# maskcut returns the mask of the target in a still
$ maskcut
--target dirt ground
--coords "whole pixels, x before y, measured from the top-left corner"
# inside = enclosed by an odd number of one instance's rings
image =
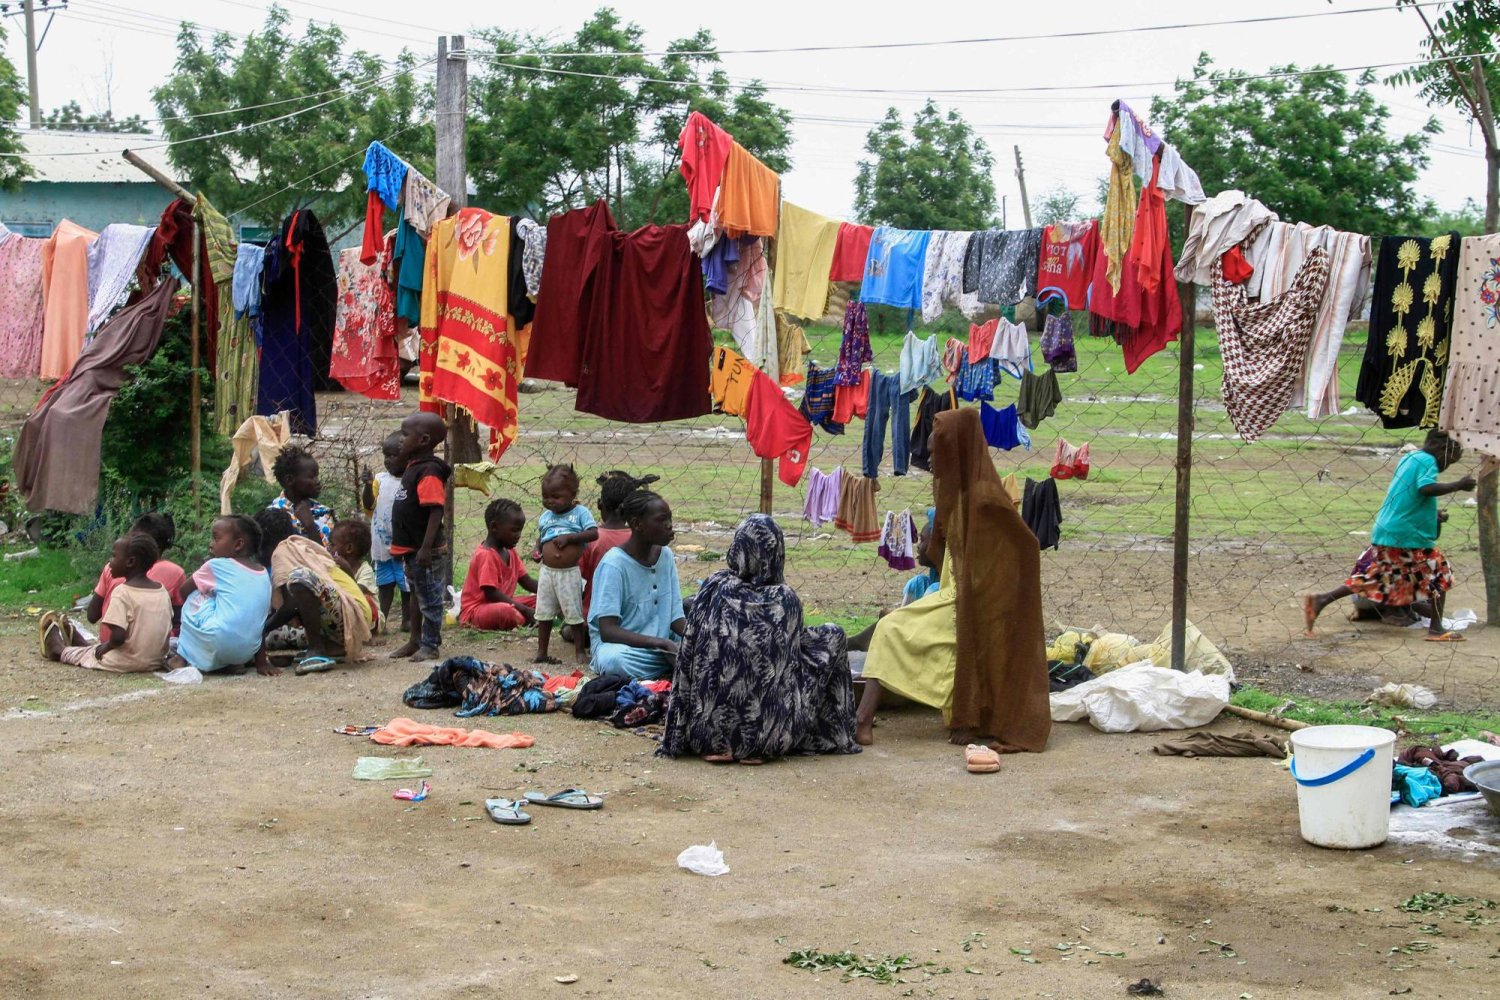
[[[855,757],[794,759],[756,769],[657,759],[651,740],[562,714],[487,721],[488,728],[534,735],[532,750],[425,749],[433,794],[417,806],[391,799],[394,784],[351,780],[355,757],[411,755],[331,732],[334,725],[379,723],[401,714],[449,724],[448,713],[405,710],[399,694],[424,668],[380,660],[325,675],[221,678],[188,689],[39,663],[23,622],[10,621],[0,642],[0,711],[11,784],[0,803],[6,846],[0,873],[0,978],[8,996],[418,997],[571,996],[1124,997],[1126,984],[1149,976],[1172,997],[1484,997],[1500,994],[1500,927],[1398,911],[1397,903],[1420,891],[1500,898],[1498,869],[1406,847],[1344,853],[1314,849],[1299,840],[1293,783],[1271,760],[1156,758],[1151,735],[1105,736],[1083,725],[1058,726],[1046,754],[1009,758],[998,776],[968,776],[933,713],[915,708],[884,713],[874,747]],[[887,986],[790,968],[782,959],[806,947],[896,955],[932,963]],[[484,797],[578,785],[608,796],[600,813],[537,810],[531,827],[502,829],[483,817]],[[713,880],[677,869],[678,852],[713,839],[733,872]],[[516,660],[529,646],[464,640],[451,650]]]

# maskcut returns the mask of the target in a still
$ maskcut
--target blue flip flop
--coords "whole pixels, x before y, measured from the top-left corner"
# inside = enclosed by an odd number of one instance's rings
[[[569,809],[590,810],[603,808],[604,801],[600,796],[592,795],[581,789],[573,788],[548,795],[540,791],[529,791],[524,794],[525,800],[532,805],[541,806],[550,806]]]
[[[308,656],[297,662],[293,669],[294,675],[299,676],[312,673],[327,672],[335,666],[336,661],[326,656]]]
[[[529,814],[520,810],[520,802],[502,798],[494,798],[485,800],[485,807],[488,814],[494,822],[504,825],[525,825],[530,823],[532,818]]]

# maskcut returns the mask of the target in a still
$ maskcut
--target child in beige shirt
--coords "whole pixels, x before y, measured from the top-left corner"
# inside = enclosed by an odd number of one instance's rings
[[[86,644],[67,619],[45,619],[43,623],[43,648],[46,658],[82,667],[120,673],[154,671],[162,668],[172,627],[173,611],[172,596],[160,583],[147,575],[159,557],[159,548],[153,537],[141,532],[133,532],[114,542],[109,569],[114,578],[125,581],[114,589],[100,623],[110,626],[109,639],[96,645]]]

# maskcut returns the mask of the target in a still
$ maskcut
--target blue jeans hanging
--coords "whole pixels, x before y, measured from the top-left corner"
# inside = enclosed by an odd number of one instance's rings
[[[901,393],[900,375],[889,375],[872,370],[863,444],[862,471],[866,478],[877,478],[883,453],[887,422],[891,425],[892,456],[895,475],[901,476],[907,474],[909,459],[910,403],[915,393]]]

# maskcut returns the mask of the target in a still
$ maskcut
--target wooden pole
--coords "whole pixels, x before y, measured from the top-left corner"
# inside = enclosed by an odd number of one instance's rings
[[[1479,475],[1476,498],[1480,556],[1485,583],[1487,623],[1500,622],[1500,474],[1492,470]],[[1485,233],[1492,234],[1500,230],[1500,143],[1497,139],[1495,117],[1482,63],[1476,57],[1471,64],[1471,81],[1476,100],[1478,117],[1485,144],[1486,184]]]
[[[202,262],[200,229],[195,218],[192,233],[192,276],[190,356],[190,435],[191,491],[195,520],[201,518],[200,476],[201,470],[201,389],[199,372],[200,360],[200,330]]]
[[[1014,145],[1014,151],[1016,166],[1016,175],[1019,187],[1025,224],[1027,229],[1032,228],[1032,219],[1026,187],[1021,153],[1019,145]]]
[[[769,459],[761,459],[761,476],[759,506],[759,513],[767,515],[772,514],[774,487],[773,462]]]
[[[439,36],[437,65],[435,147],[435,182],[451,197],[451,210],[456,212],[466,206],[467,188],[466,138],[467,74],[465,36]],[[451,463],[478,461],[479,455],[477,427],[467,414],[448,404],[443,408],[449,431],[444,446],[445,459]],[[446,491],[445,516],[450,542],[444,564],[444,574],[448,587],[453,583],[453,540],[456,534],[454,488],[451,476]]]
[[[1234,705],[1226,705],[1223,711],[1229,714],[1288,731],[1296,731],[1310,727],[1308,723],[1287,719],[1274,715]]]
[[[1194,333],[1196,302],[1196,286],[1190,282],[1178,284],[1183,313],[1182,331],[1179,335],[1179,391],[1177,433],[1175,514],[1174,521],[1171,632],[1171,662],[1173,669],[1184,671],[1187,619],[1189,536],[1191,493],[1192,434],[1194,429]],[[1191,225],[1193,207],[1186,204],[1186,233]]]
[[[177,182],[146,161],[133,151],[127,149],[122,152],[123,158],[149,176],[160,185],[191,206],[196,206],[196,197]]]
[[[39,103],[38,68],[37,57],[38,43],[35,22],[34,0],[22,0],[24,23],[28,83],[29,123],[30,129],[39,129],[42,125]]]

